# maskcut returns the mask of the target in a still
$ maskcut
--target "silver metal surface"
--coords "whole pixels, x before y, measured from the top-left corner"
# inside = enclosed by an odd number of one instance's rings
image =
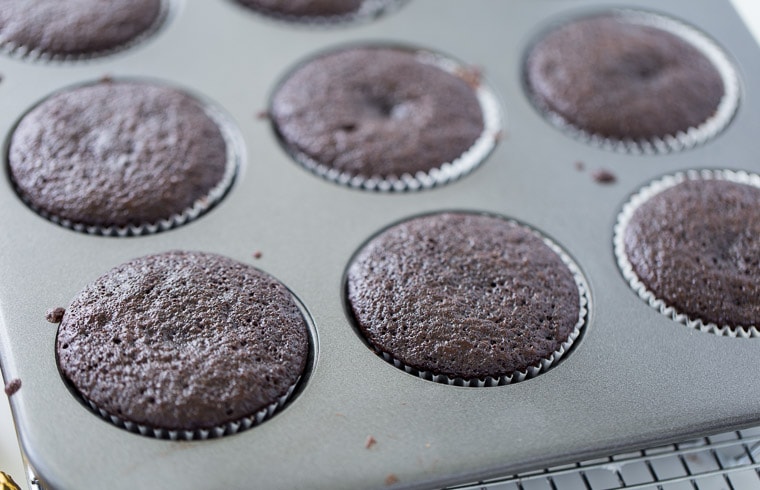
[[[231,191],[217,207],[191,224],[151,236],[127,238],[89,236],[54,225],[29,210],[15,195],[7,178],[0,179],[0,354],[5,379],[21,378],[23,386],[10,400],[26,457],[46,489],[135,488],[386,488],[393,479],[397,488],[434,488],[488,479],[760,424],[760,339],[727,338],[696,331],[669,320],[642,302],[622,279],[612,254],[612,231],[615,218],[629,195],[657,176],[691,168],[729,168],[759,171],[757,129],[760,125],[758,47],[727,1],[701,1],[698,9],[689,0],[607,0],[604,5],[639,6],[675,16],[703,30],[725,48],[740,73],[743,95],[736,117],[723,134],[699,148],[663,156],[633,156],[598,149],[561,134],[538,114],[524,95],[521,66],[526,47],[551,24],[600,5],[586,0],[416,0],[377,21],[360,25],[313,29],[272,21],[241,9],[229,1],[180,0],[169,22],[155,37],[129,50],[90,62],[45,64],[0,57],[0,133],[6,140],[19,117],[40,99],[60,88],[108,76],[159,79],[204,95],[232,116],[245,141],[244,163]],[[314,320],[319,344],[315,368],[301,393],[280,413],[258,427],[231,437],[195,442],[171,442],[133,434],[102,421],[74,398],[61,381],[54,359],[55,326],[44,321],[46,308],[68,304],[82,287],[112,267],[137,256],[179,248],[216,252],[257,266],[283,281],[303,302]],[[564,248],[579,265],[590,285],[589,322],[579,342],[561,363],[533,379],[500,388],[467,388],[435,384],[402,372],[370,352],[346,320],[340,287],[348,259],[367,238],[388,224],[416,214],[443,209],[479,210],[505,215],[534,226]],[[294,64],[320,50],[365,40],[398,42],[432,49],[484,68],[485,80],[500,100],[506,137],[480,167],[455,183],[422,192],[384,194],[348,189],[318,178],[291,161],[279,145],[269,124],[256,118],[281,76]],[[595,184],[590,172],[603,167],[618,176],[614,185]],[[365,449],[368,435],[378,442]]]

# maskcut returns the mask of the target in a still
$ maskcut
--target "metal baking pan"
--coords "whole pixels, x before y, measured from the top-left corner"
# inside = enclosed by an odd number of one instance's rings
[[[65,229],[38,216],[19,200],[6,177],[0,179],[0,354],[5,380],[20,378],[23,386],[10,400],[24,453],[45,488],[323,488],[434,488],[464,483],[760,424],[760,341],[702,333],[669,320],[639,299],[622,278],[612,253],[613,224],[624,201],[641,186],[660,175],[691,168],[732,168],[759,172],[757,133],[760,122],[758,47],[736,13],[724,0],[704,0],[697,9],[687,0],[634,1],[416,0],[373,22],[329,28],[312,28],[275,21],[243,10],[230,1],[176,1],[166,26],[150,39],[126,51],[88,62],[44,63],[0,57],[0,132],[6,140],[20,116],[54,90],[107,76],[159,79],[205,96],[231,115],[244,139],[243,165],[228,196],[206,215],[183,227],[149,236],[121,238],[92,236]],[[86,283],[130,258],[173,249],[192,249],[219,253],[257,266],[286,283],[305,304],[318,331],[315,367],[299,395],[281,413],[257,427],[236,435],[205,441],[175,442],[139,436],[104,422],[76,400],[61,380],[54,359],[55,326],[45,321],[46,308],[66,305]],[[561,245],[576,260],[588,281],[591,299],[585,332],[568,356],[547,372],[518,384],[487,388],[447,386],[420,379],[391,366],[368,349],[346,319],[341,292],[344,271],[352,254],[376,231],[405,217],[442,209],[479,210],[511,217],[537,228]],[[293,162],[279,144],[269,123],[258,118],[277,82],[295,64],[319,50],[362,41],[384,41],[428,48],[481,67],[501,106],[505,137],[479,169],[453,183],[420,192],[388,193],[354,190],[320,179]],[[536,111],[524,93],[521,68],[526,48],[551,24],[584,12],[612,6],[639,7],[671,15],[703,30],[726,50],[742,78],[741,102],[734,120],[720,136],[697,148],[667,155],[635,156],[596,148],[559,132]],[[602,186],[590,177],[600,167],[615,173],[618,182]],[[369,435],[377,442],[366,448]]]

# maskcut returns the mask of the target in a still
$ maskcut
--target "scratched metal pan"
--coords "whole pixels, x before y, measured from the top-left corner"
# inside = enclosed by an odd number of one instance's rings
[[[727,168],[760,171],[757,130],[760,125],[760,50],[739,18],[726,1],[659,0],[655,1],[416,0],[372,22],[328,28],[296,26],[248,12],[229,1],[178,0],[165,26],[149,39],[125,51],[85,63],[47,63],[0,57],[0,133],[6,140],[20,116],[48,93],[107,76],[157,79],[196,92],[228,114],[243,141],[241,168],[229,193],[214,209],[190,224],[149,236],[124,238],[93,236],[63,228],[38,216],[18,199],[6,175],[0,181],[0,351],[5,379],[21,378],[22,387],[10,400],[24,453],[46,488],[77,489],[187,488],[348,489],[379,487],[435,488],[760,424],[760,339],[728,338],[687,328],[661,315],[638,298],[620,274],[613,253],[613,227],[619,210],[631,194],[658,176],[690,168]],[[66,305],[85,284],[130,258],[173,249],[191,249],[219,253],[258,266],[280,279],[299,297],[313,319],[318,344],[312,372],[296,398],[268,422],[236,435],[203,441],[175,442],[136,435],[99,419],[72,395],[59,376],[54,353],[55,326],[45,321],[46,308]],[[474,388],[437,384],[399,370],[370,351],[348,321],[341,294],[344,271],[353,253],[375,232],[406,217],[443,209],[477,210],[503,215],[531,225],[559,244],[577,263],[588,282],[590,301],[586,330],[569,354],[549,371],[531,379],[506,386]],[[486,84],[496,93],[505,136],[481,166],[453,183],[420,192],[386,193],[350,189],[318,177],[296,164],[281,147],[268,121],[257,118],[283,74],[314,52],[361,41],[384,41],[428,48],[482,68]],[[699,28],[723,46],[739,72],[742,100],[729,128],[708,143],[686,151],[656,156],[636,156],[595,147],[557,130],[528,102],[520,71],[527,47],[555,22],[609,6],[639,7],[670,15]],[[592,180],[592,171],[603,168],[617,176],[615,184],[602,185]],[[377,442],[365,449],[369,435]]]

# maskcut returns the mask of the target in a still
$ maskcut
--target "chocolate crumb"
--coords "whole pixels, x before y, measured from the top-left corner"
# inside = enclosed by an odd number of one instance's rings
[[[260,120],[268,120],[270,117],[270,115],[268,111],[267,110],[263,110],[256,113],[256,118]]]
[[[110,75],[105,75],[100,78],[100,82],[103,83],[113,83],[114,81],[113,77]]]
[[[20,389],[22,384],[20,379],[16,378],[6,384],[5,389],[5,394],[9,397],[15,394]]]
[[[581,171],[585,170],[585,166],[584,162],[580,161],[576,161],[574,164],[575,169],[579,171]]]
[[[369,449],[377,443],[376,439],[371,435],[369,435],[366,440],[365,444],[365,448],[368,449]]]
[[[46,311],[46,319],[48,322],[57,324],[61,322],[65,313],[65,309],[61,307],[57,307],[55,308],[51,308]]]
[[[605,184],[609,184],[613,183],[617,180],[615,175],[609,171],[604,169],[596,169],[592,174],[592,178],[598,183]]]
[[[455,74],[473,88],[476,89],[481,85],[482,75],[482,70],[480,67],[471,66],[467,67],[463,67],[457,69]]]
[[[394,474],[388,474],[385,479],[385,484],[388,486],[393,485],[399,482],[399,481],[398,477]]]
[[[262,256],[263,255],[262,252],[257,250],[252,254],[254,259],[260,259]]]

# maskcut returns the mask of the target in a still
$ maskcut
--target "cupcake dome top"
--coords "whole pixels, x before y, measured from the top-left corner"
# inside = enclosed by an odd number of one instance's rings
[[[276,129],[288,150],[298,158],[304,157],[334,171],[366,179],[373,177],[386,178],[431,171],[455,160],[473,145],[483,132],[484,118],[475,91],[464,79],[449,72],[409,50],[377,46],[344,49],[318,56],[296,68],[284,81],[274,94],[271,105],[271,114]]]
[[[17,0],[4,0],[0,5],[0,44],[56,56],[79,55],[93,55],[119,48],[143,34],[156,24],[161,15],[162,0],[37,0],[33,1]]]
[[[293,16],[323,17],[328,16],[338,16],[353,13],[359,10],[365,0],[235,0],[239,3],[250,8],[268,13]]]
[[[197,100],[180,91],[164,86],[138,82],[104,82],[75,88],[55,93],[25,115],[13,133],[9,149],[9,169],[18,193],[31,207],[47,217],[100,228],[148,224],[171,218],[182,213],[222,184],[228,169],[228,148],[219,127]]]
[[[136,259],[114,268],[82,290],[68,308],[59,327],[56,345],[58,364],[63,375],[84,398],[108,413],[128,421],[160,429],[189,431],[212,428],[252,415],[286,395],[304,373],[309,350],[308,327],[292,295],[281,283],[253,267],[213,254],[175,251]]]
[[[591,135],[618,140],[648,141],[675,136],[702,125],[716,114],[727,90],[722,75],[711,59],[693,43],[672,31],[695,33],[684,25],[652,14],[619,12],[595,15],[568,22],[549,32],[533,46],[526,59],[526,74],[528,89],[537,105],[543,110],[558,116],[568,124]],[[673,28],[668,31],[660,26]]]
[[[559,255],[530,229],[498,217],[465,213],[440,213],[408,220],[383,231],[362,248],[347,271],[347,297],[350,310],[360,331],[375,349],[416,370],[468,380],[509,376],[537,365],[557,352],[578,327],[581,313],[579,288],[572,272]]]
[[[757,186],[715,178],[696,178],[685,180],[661,191],[644,200],[632,213],[622,232],[622,243],[626,261],[630,263],[633,273],[654,297],[690,319],[713,324],[719,328],[760,327],[760,282],[757,277],[760,270],[760,190]]]

